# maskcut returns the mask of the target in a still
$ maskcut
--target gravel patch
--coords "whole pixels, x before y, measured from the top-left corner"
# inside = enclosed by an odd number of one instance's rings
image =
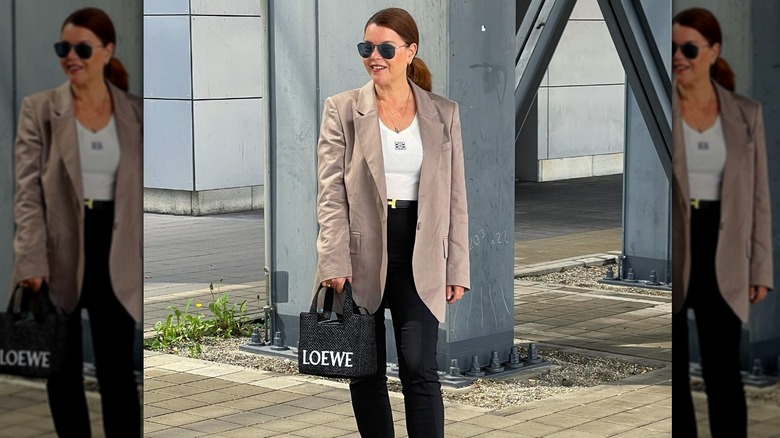
[[[610,358],[540,348],[536,351],[540,357],[550,362],[551,366],[521,376],[498,379],[476,379],[466,390],[442,391],[445,401],[496,410],[544,399],[560,394],[567,393],[620,380],[635,375],[646,373],[654,368],[615,358]],[[202,343],[202,351],[200,359],[289,375],[298,374],[297,361],[267,356],[241,351],[239,347],[247,343],[250,338],[206,338]],[[401,393],[400,382],[392,378],[388,383],[388,390]],[[189,350],[185,347],[169,353],[187,356]],[[523,348],[519,348],[521,357],[527,353]],[[328,379],[348,383],[345,379]]]
[[[527,276],[517,277],[523,280],[549,284],[556,284],[594,289],[627,293],[633,293],[647,295],[671,297],[671,291],[644,288],[640,287],[618,286],[600,283],[598,282],[604,277],[606,270],[606,266],[594,266],[592,267],[578,267],[569,269],[562,272],[558,272],[535,276]]]

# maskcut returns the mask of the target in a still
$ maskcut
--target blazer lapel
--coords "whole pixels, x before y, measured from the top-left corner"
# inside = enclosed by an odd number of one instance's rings
[[[733,195],[731,188],[737,186],[732,179],[740,177],[740,169],[742,162],[740,155],[744,154],[747,150],[744,146],[749,140],[747,133],[746,123],[737,103],[730,92],[716,83],[715,86],[718,97],[723,133],[726,146],[726,151],[727,157],[724,169],[721,196],[722,205],[729,205],[730,199]]]
[[[423,155],[419,185],[420,188],[429,187],[433,187],[436,170],[438,169],[444,144],[450,139],[445,137],[444,125],[440,119],[435,106],[431,98],[425,91],[415,84],[410,82],[416,101],[418,121],[423,149]],[[426,195],[426,191],[418,189],[418,214],[422,210],[424,205],[428,200]]]
[[[679,97],[676,91],[676,84],[672,87],[675,91],[672,96],[672,102],[673,106],[672,115],[673,151],[673,178],[677,180],[682,195],[686,205],[690,205],[690,196],[688,176],[687,159],[684,143],[684,138],[681,113],[679,103]]]
[[[356,137],[354,147],[365,158],[376,186],[385,215],[387,208],[387,193],[383,155],[381,145],[379,141],[381,137],[379,129],[379,123],[374,90],[373,81],[370,81],[358,91],[358,97],[353,116],[354,120]]]
[[[53,104],[50,115],[52,130],[52,139],[50,160],[53,162],[59,159],[63,162],[71,181],[73,190],[77,197],[79,205],[83,205],[83,185],[75,117],[69,82],[68,81],[56,90]]]

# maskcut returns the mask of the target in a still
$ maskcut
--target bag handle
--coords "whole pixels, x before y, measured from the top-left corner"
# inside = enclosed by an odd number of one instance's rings
[[[326,293],[323,305],[323,319],[330,319],[331,313],[333,309],[334,295],[334,288],[330,288],[320,285],[312,301],[310,309],[310,313],[317,314],[320,320],[316,305],[318,300],[319,295],[322,289],[326,289]],[[344,309],[344,318],[347,319],[353,317],[355,305],[352,293],[351,283],[347,280],[344,285],[344,290],[343,292],[345,296]]]
[[[58,312],[49,297],[47,283],[43,282],[38,292],[35,292],[28,287],[24,287],[19,284],[16,285],[8,304],[7,313],[19,316],[25,313],[31,313],[38,322],[42,322],[46,316]]]

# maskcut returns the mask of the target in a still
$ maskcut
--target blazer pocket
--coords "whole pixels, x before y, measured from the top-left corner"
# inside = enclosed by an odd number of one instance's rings
[[[448,257],[448,247],[449,241],[448,237],[444,237],[443,240],[443,248],[444,258],[447,259]]]
[[[349,241],[350,254],[359,254],[360,252],[360,241],[361,237],[360,233],[355,232],[351,232],[350,235],[350,243]]]
[[[452,149],[452,143],[448,141],[449,142],[444,142],[442,145],[442,150],[448,150]]]

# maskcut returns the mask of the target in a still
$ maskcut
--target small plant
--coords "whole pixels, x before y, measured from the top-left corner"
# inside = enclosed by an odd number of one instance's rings
[[[159,350],[170,350],[176,346],[193,342],[198,343],[210,330],[211,323],[204,319],[204,314],[193,314],[189,312],[193,300],[189,299],[183,311],[173,305],[168,307],[173,313],[169,314],[164,322],[159,320],[155,325],[156,336],[148,343],[151,348]]]
[[[233,336],[248,336],[251,332],[251,326],[245,315],[247,302],[243,301],[240,305],[235,303],[229,303],[227,292],[218,298],[213,302],[209,304],[209,310],[214,314],[212,332],[211,334],[225,338]]]
[[[174,305],[167,308],[173,312],[163,321],[158,321],[154,326],[155,334],[154,338],[145,342],[146,346],[154,350],[161,350],[177,352],[180,348],[187,347],[190,357],[199,357],[202,351],[201,342],[205,336],[216,336],[226,338],[233,336],[247,336],[251,334],[252,326],[245,314],[247,301],[238,304],[229,302],[228,296],[226,292],[209,304],[208,308],[214,316],[208,317],[201,313],[194,314],[189,312],[193,299],[189,299],[183,311]],[[195,308],[202,308],[201,304],[197,303]],[[210,286],[213,292],[213,282]]]

